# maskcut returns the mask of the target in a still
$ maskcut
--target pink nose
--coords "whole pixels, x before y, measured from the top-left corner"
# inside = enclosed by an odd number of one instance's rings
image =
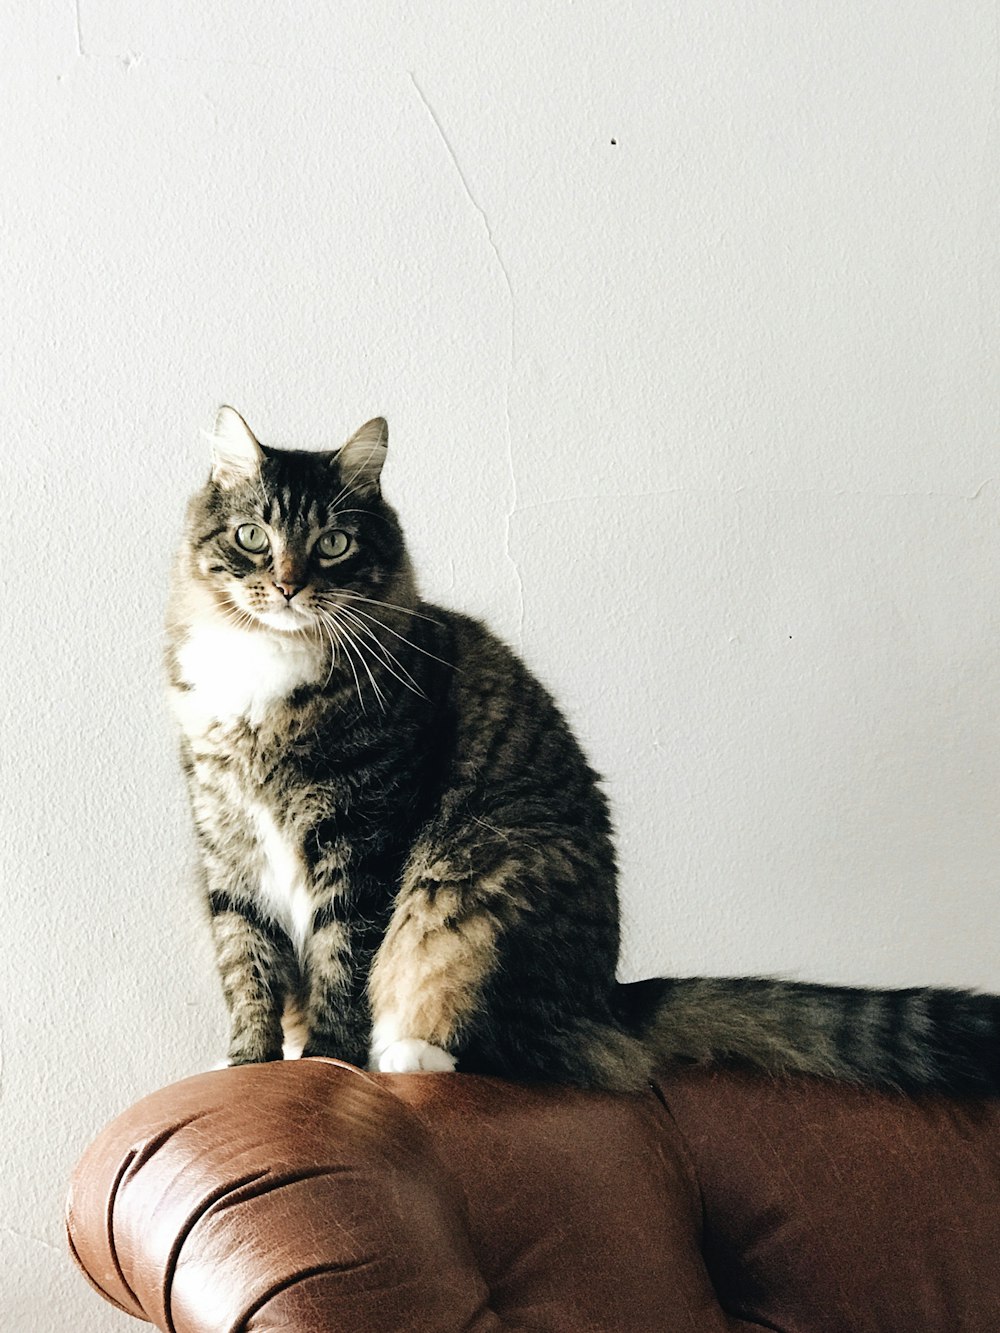
[[[274,585],[279,592],[285,597],[286,601],[290,602],[295,595],[302,590],[303,584],[297,584],[289,582],[281,583],[275,582]]]

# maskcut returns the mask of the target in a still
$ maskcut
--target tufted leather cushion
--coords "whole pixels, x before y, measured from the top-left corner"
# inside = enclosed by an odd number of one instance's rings
[[[111,1124],[85,1153],[73,1178],[68,1215],[70,1245],[93,1285],[124,1310],[178,1333],[303,1333],[528,1329],[546,1333],[731,1333],[761,1328],[796,1333],[985,1333],[1000,1322],[1000,1104],[911,1101],[808,1082],[773,1082],[725,1073],[674,1074],[648,1095],[620,1096],[526,1087],[461,1075],[370,1076],[334,1061],[307,1060],[205,1073],[147,1097]]]

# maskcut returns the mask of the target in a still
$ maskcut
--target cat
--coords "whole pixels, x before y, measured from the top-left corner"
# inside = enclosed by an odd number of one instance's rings
[[[620,1091],[645,1088],[656,1070],[672,1062],[732,1063],[772,1074],[803,1073],[885,1088],[993,1094],[1000,1090],[1000,998],[939,988],[880,991],[763,979],[666,978],[618,983],[619,925],[615,854],[607,799],[555,701],[515,653],[478,621],[421,601],[398,518],[381,493],[388,427],[380,417],[368,422],[336,452],[285,451],[261,445],[236,410],[223,406],[214,425],[212,475],[191,499],[168,610],[168,674],[199,847],[203,886],[231,1028],[229,1064],[282,1059],[285,1024],[300,1023],[303,1055],[335,1057],[383,1072],[462,1071]]]

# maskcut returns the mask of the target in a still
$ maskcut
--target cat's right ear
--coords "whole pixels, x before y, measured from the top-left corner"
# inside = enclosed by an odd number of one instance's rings
[[[218,411],[213,432],[210,437],[213,451],[212,482],[224,488],[228,488],[257,477],[264,457],[261,447],[241,415],[230,406],[222,406]]]

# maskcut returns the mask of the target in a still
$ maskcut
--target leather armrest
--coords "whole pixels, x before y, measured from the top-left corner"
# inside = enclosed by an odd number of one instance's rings
[[[681,1140],[656,1094],[619,1095],[520,1085],[460,1074],[370,1075],[334,1061],[308,1059],[200,1074],[149,1096],[111,1123],[82,1156],[73,1178],[68,1215],[69,1245],[93,1285],[119,1307],[172,1333],[406,1333],[490,1333],[503,1328],[555,1333],[732,1333],[750,1327],[723,1314],[703,1263],[700,1195]]]
[[[420,1123],[399,1100],[357,1069],[330,1061],[310,1060],[207,1072],[155,1093],[115,1120],[89,1148],[73,1176],[67,1218],[72,1251],[94,1286],[121,1309],[179,1333],[216,1333],[220,1331],[418,1329],[433,1333],[490,1333],[502,1326],[487,1306],[487,1289],[469,1247],[463,1201]]]

